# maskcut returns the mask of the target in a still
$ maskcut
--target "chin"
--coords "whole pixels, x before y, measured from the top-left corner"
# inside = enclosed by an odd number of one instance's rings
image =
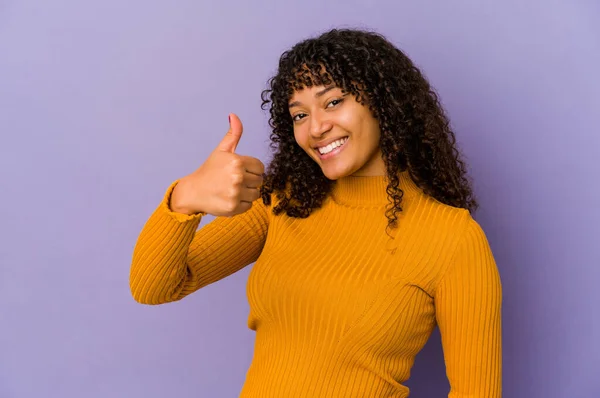
[[[330,180],[334,181],[342,177],[343,176],[337,175],[333,175],[325,173],[324,172],[325,177]]]
[[[348,176],[352,174],[352,172],[340,170],[326,170],[322,168],[321,169],[326,178],[330,180],[337,180],[344,177]]]

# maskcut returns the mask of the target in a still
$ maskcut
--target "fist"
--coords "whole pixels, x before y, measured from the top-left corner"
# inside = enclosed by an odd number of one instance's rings
[[[172,193],[170,206],[173,211],[186,214],[193,214],[202,212],[216,216],[232,216],[250,210],[253,201],[260,197],[259,188],[263,181],[264,165],[259,159],[234,153],[242,135],[243,127],[239,118],[234,114],[229,114],[230,127],[225,136],[201,166],[192,173],[180,179]]]

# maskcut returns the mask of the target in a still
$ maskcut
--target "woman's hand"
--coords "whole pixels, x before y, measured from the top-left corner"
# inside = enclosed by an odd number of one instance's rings
[[[187,214],[194,214],[202,212],[217,216],[231,216],[242,213],[250,209],[253,201],[260,197],[259,186],[263,183],[264,164],[257,158],[235,154],[235,150],[242,134],[243,128],[241,121],[235,114],[230,114],[230,128],[224,138],[201,166],[194,172],[180,179],[172,193],[170,205],[172,211]]]

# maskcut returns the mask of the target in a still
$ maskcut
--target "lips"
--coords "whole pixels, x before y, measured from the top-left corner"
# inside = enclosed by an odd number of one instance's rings
[[[328,140],[318,144],[315,146],[313,146],[313,149],[315,149],[318,151],[319,148],[325,147],[330,144],[341,139],[349,137],[347,136],[343,136],[341,137],[340,137]]]
[[[342,145],[335,148],[329,152],[325,154],[321,154],[318,149],[314,149],[317,154],[317,155],[321,161],[324,161],[337,156],[337,155],[345,149],[349,141],[349,137],[345,137],[345,141]]]

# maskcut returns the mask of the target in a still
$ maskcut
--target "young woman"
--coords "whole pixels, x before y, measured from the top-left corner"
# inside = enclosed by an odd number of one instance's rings
[[[263,107],[269,105],[273,158],[266,171],[260,160],[234,153],[243,129],[238,117],[230,114],[230,130],[200,168],[170,185],[163,199],[142,230],[134,250],[130,278],[131,294],[139,303],[156,304],[176,301],[255,262],[246,285],[250,308],[248,327],[256,332],[254,355],[240,396],[245,398],[322,397],[407,397],[410,391],[403,383],[408,379],[415,358],[437,325],[441,333],[451,398],[492,398],[501,396],[501,283],[495,260],[483,230],[470,214],[477,205],[449,123],[432,88],[410,59],[381,35],[368,31],[336,29],[299,43],[281,56],[278,70],[263,93]],[[217,218],[198,230],[200,219],[208,213]]]

